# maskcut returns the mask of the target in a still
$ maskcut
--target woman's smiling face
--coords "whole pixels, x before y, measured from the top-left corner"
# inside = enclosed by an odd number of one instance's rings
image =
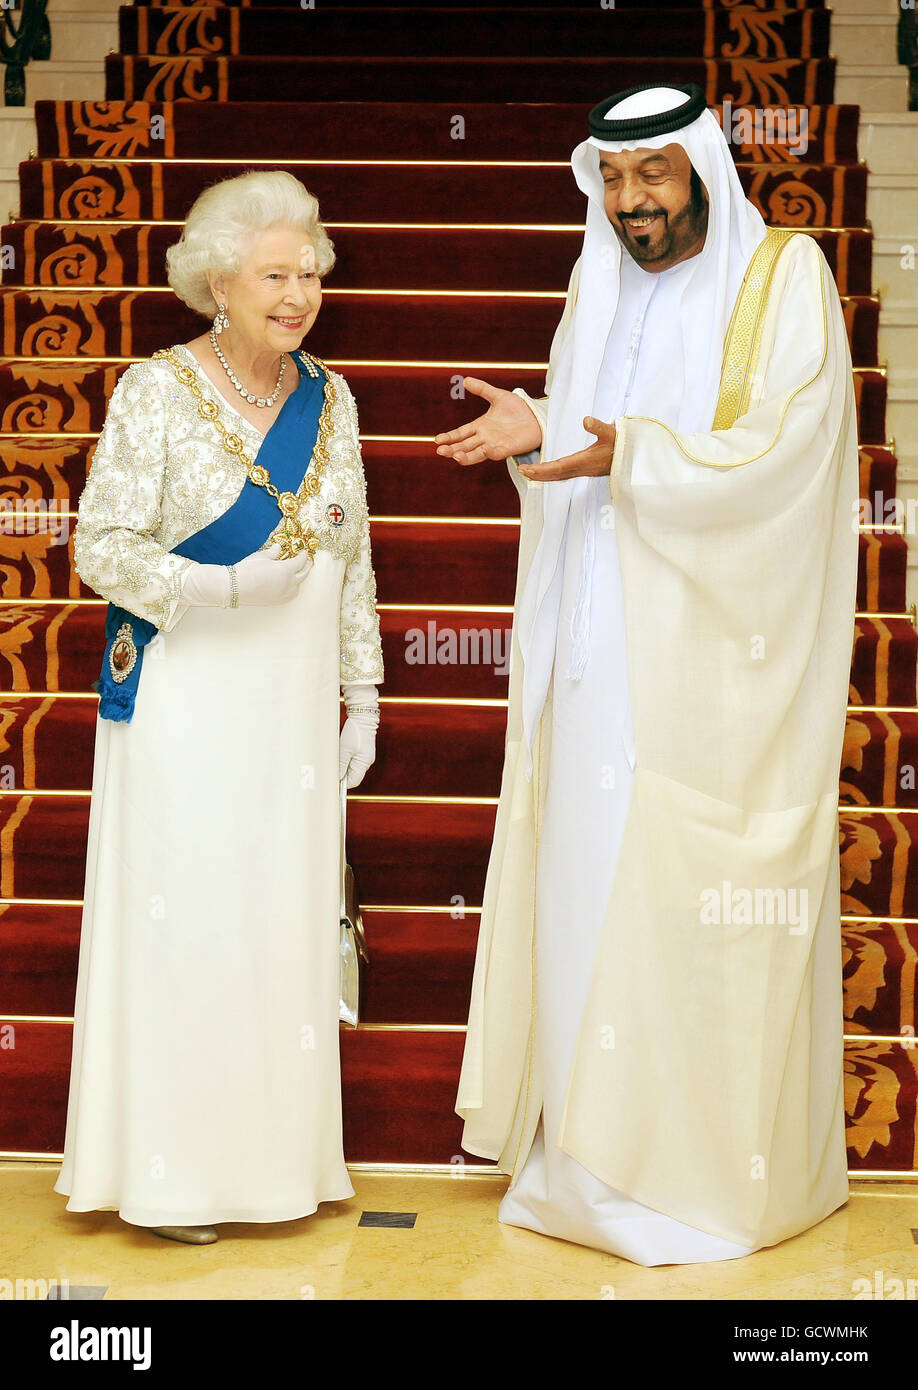
[[[315,320],[322,301],[321,281],[315,270],[314,247],[301,228],[274,227],[258,233],[240,263],[239,272],[229,277],[207,275],[217,303],[225,302],[231,327],[253,352],[269,350],[279,354],[298,347]]]
[[[604,205],[607,216],[625,250],[647,271],[656,272],[675,264],[700,250],[706,234],[708,206],[706,191],[694,171],[685,149],[677,142],[658,149],[647,148],[615,153],[599,149],[599,170],[604,186]]]

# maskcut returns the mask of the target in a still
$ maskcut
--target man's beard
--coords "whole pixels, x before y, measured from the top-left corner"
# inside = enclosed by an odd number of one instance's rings
[[[693,168],[690,180],[690,194],[685,206],[671,217],[662,209],[651,206],[633,213],[613,218],[613,228],[626,251],[640,264],[650,264],[673,257],[677,259],[701,239],[706,227],[708,209],[699,175]],[[632,220],[655,215],[663,220],[650,225],[645,232],[632,230],[628,225]]]

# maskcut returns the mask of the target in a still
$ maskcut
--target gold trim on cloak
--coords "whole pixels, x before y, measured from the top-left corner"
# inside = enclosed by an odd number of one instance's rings
[[[770,229],[754,253],[746,270],[729,323],[724,345],[719,393],[712,430],[729,429],[748,409],[752,386],[752,372],[758,359],[766,307],[778,257],[795,232],[781,229]]]
[[[725,470],[747,465],[761,458],[773,448],[781,432],[788,409],[799,394],[817,380],[824,369],[828,354],[829,332],[824,279],[821,271],[819,276],[823,331],[823,349],[821,361],[812,376],[787,395],[774,436],[759,452],[746,458],[722,462],[701,457],[691,452],[684,443],[681,436],[666,423],[653,417],[639,416],[623,416],[623,427],[617,434],[610,481],[610,491],[615,502],[616,465],[620,455],[619,443],[629,420],[643,420],[658,425],[667,432],[682,455],[701,466]],[[750,320],[748,316],[752,311],[744,305],[741,311],[749,337],[749,350],[758,351],[776,260],[776,255],[766,280],[748,284],[750,302],[754,304],[753,295],[759,296],[757,322]],[[750,261],[731,320],[725,345],[725,360],[729,349],[731,367],[742,350],[739,340],[739,328],[734,341],[731,331],[736,320],[738,326],[740,305],[747,289],[747,280],[753,265]],[[737,401],[737,417],[730,421],[722,368],[721,391],[713,428],[729,428],[738,417],[740,405]],[[794,233],[783,234],[779,229],[770,229],[770,233],[778,233],[784,247]],[[744,393],[746,409],[751,391],[751,380]],[[753,259],[764,251],[767,239],[757,249]],[[723,407],[723,424],[716,424]]]

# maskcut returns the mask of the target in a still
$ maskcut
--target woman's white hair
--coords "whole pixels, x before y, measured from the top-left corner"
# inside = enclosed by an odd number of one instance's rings
[[[194,201],[185,222],[181,239],[166,251],[168,282],[179,298],[200,314],[213,318],[217,308],[205,273],[236,275],[240,262],[260,232],[280,225],[301,229],[313,244],[316,271],[321,277],[335,264],[334,248],[319,217],[318,200],[292,175],[283,171],[250,171],[207,187]]]

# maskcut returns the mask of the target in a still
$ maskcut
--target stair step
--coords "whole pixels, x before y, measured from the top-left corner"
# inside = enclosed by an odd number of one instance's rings
[[[906,606],[906,575],[908,559],[908,545],[905,536],[894,532],[879,531],[860,535],[860,546],[857,606],[860,610],[870,612],[902,612]]]
[[[306,342],[334,368],[342,370],[357,401],[362,437],[383,436],[433,441],[434,434],[465,424],[472,414],[469,401],[461,396],[461,379],[466,375],[484,376],[495,386],[509,389],[521,386],[535,399],[544,393],[546,362],[531,366],[492,366],[493,358],[486,357],[431,366],[339,360],[322,352],[323,341]],[[64,449],[67,434],[97,433],[104,419],[105,403],[127,362],[115,366],[45,359],[0,363],[0,399],[11,402],[0,416],[0,436],[35,432],[56,436]],[[885,418],[888,384],[885,370],[877,368],[855,369],[854,384],[860,445],[887,446]]]
[[[500,792],[507,714],[504,705],[387,703],[384,707],[385,737],[379,740],[376,761],[361,784],[361,794],[390,797],[496,797]],[[87,791],[91,788],[97,705],[94,695],[79,699],[6,695],[0,698],[0,770],[5,788]],[[840,801],[843,806],[869,805],[918,808],[918,710],[849,713],[841,769]],[[441,615],[437,625],[441,632],[449,615]]]
[[[382,690],[383,698],[507,700],[508,678],[496,673],[506,654],[512,614],[451,608],[447,613],[416,607],[379,611],[386,679]],[[104,644],[105,603],[75,603],[0,604],[0,649],[6,690],[22,693],[28,690],[87,694],[98,675]],[[428,651],[433,657],[443,630],[468,634],[466,651],[490,652],[498,661],[468,661],[458,664],[406,662],[406,652],[419,633],[427,638],[431,621],[435,625]],[[874,686],[870,662],[874,653],[872,647],[860,655],[860,682],[868,694]],[[908,660],[912,650],[903,642],[895,654]],[[904,628],[911,629],[911,623],[902,618]]]
[[[371,519],[371,541],[379,602],[392,604],[461,605],[512,604],[515,592],[519,530],[518,520],[395,520]],[[0,575],[0,598],[55,598],[98,597],[73,569],[72,544],[63,544],[72,533],[72,517],[15,516],[3,527],[7,560]],[[908,549],[904,536],[889,530],[860,534],[857,606],[862,612],[905,612]]]
[[[918,363],[918,305],[909,299],[897,302],[887,299],[883,307],[882,315],[878,319],[878,335],[877,340],[878,360],[889,361],[896,364]],[[862,318],[859,329],[856,325],[854,331],[867,332],[867,320]],[[866,348],[866,338],[862,345]]]
[[[444,910],[393,911],[365,909],[363,919],[370,957],[360,1015],[366,1023],[398,1023],[464,1024],[467,1020],[479,920],[479,913]],[[0,903],[0,1015],[73,1016],[82,909],[78,904]]]
[[[0,905],[0,1014],[71,1017],[74,1009],[82,911],[81,904],[12,903]]]
[[[404,903],[427,907],[453,902],[467,907],[481,905],[487,857],[493,833],[495,806],[489,803],[433,801],[410,802],[361,800],[359,793],[350,799],[348,818],[349,852],[359,869],[361,899],[369,903]],[[86,795],[0,795],[0,891],[3,897],[45,897],[74,899],[82,897],[90,797]],[[53,859],[46,853],[49,844],[56,846]]]
[[[858,423],[858,437],[861,445],[885,445],[888,440],[886,425],[886,410],[888,394],[888,382],[885,369],[868,369],[855,369],[854,384]]]
[[[916,705],[916,678],[918,671],[918,635],[911,621],[904,618],[886,619],[870,619],[859,617],[856,621],[849,698],[851,705],[889,705],[910,707]]]
[[[396,360],[408,350],[415,361],[436,361],[446,342],[459,359],[487,356],[492,361],[539,362],[552,338],[565,301],[563,290],[540,296],[519,294],[509,299],[499,292],[476,295],[377,292],[369,303],[365,291],[330,288],[324,292],[319,333],[328,356],[353,360],[368,355],[368,318],[372,314],[372,352],[381,359]],[[187,341],[202,332],[201,318],[165,289],[133,290],[89,288],[82,290],[7,290],[2,296],[4,345],[7,355],[53,357],[55,342],[66,356],[146,356],[154,352],[166,333],[170,342]],[[842,304],[854,366],[877,365],[878,300],[868,297],[846,297]]]
[[[164,102],[88,104],[64,101],[36,103],[37,148],[40,158],[224,158],[229,149],[237,161],[261,160],[265,152],[264,129],[271,129],[271,155],[280,161],[315,153],[315,104],[301,101],[285,102],[283,122],[277,122],[277,102]],[[321,128],[321,152],[325,159],[507,160],[509,150],[516,160],[568,162],[572,151],[586,135],[585,108],[581,101],[487,102],[479,99],[464,112],[462,127],[456,124],[455,102],[336,102],[334,120]],[[744,159],[771,162],[778,147],[784,159],[803,159],[810,164],[858,162],[858,106],[807,105],[806,150],[801,150],[799,113],[786,112],[784,127],[772,116],[769,141],[737,145],[749,126],[749,114],[762,111],[754,105],[745,108],[731,98],[728,128],[731,149]],[[722,107],[715,102],[711,108],[723,122]]]
[[[73,99],[89,103],[98,101],[105,82],[105,65],[102,47],[92,59],[83,59],[69,56],[29,62],[24,68],[25,88],[25,106],[33,106],[39,101],[56,99],[63,90]]]
[[[893,173],[870,173],[868,180],[871,224],[878,237],[898,239],[901,255],[905,249],[915,244],[914,232],[916,200],[918,196],[918,174],[910,171]]]
[[[916,955],[918,951],[918,922],[892,922],[884,920],[863,919],[842,924],[845,1032],[909,1037],[918,1034],[918,994],[914,989]]]
[[[858,102],[871,111],[901,112],[907,110],[909,92],[908,69],[897,64],[895,51],[884,64],[858,64],[838,63],[833,90],[836,99],[843,103]]]
[[[507,699],[507,675],[501,675],[512,618],[510,611],[494,613],[452,607],[446,612],[415,604],[411,607],[380,610],[380,625],[386,677],[382,697],[421,699]],[[0,606],[0,647],[6,690],[19,693],[44,691],[86,694],[97,677],[104,647],[105,604],[99,600],[88,603],[10,603]],[[909,617],[875,618],[856,617],[849,697],[852,705],[915,707],[918,652],[918,635]],[[492,656],[490,660],[460,660],[459,664],[432,660],[440,652],[449,654],[449,642],[455,642],[461,658],[463,632],[467,634],[465,652]],[[406,662],[408,647],[431,660]]]
[[[886,236],[874,235],[872,256],[873,262],[872,274],[874,286],[884,307],[890,302],[906,302],[914,291],[915,269],[912,256],[908,249],[913,243],[903,236]],[[914,194],[914,206],[918,210],[918,187]],[[898,365],[898,359],[894,359],[893,366]]]
[[[458,909],[398,910],[369,907],[362,912],[370,956],[361,1008],[364,1023],[399,1023],[464,1024],[467,1019],[480,913]],[[0,1015],[39,1015],[69,1017],[73,1015],[82,909],[80,904],[22,903],[0,904]],[[912,984],[918,939],[918,923],[866,919],[842,922],[845,1032],[906,1036],[908,1028],[918,1029],[918,1001]]]
[[[842,808],[840,812],[841,910],[844,915],[907,917],[918,915],[918,814],[899,811]]]
[[[464,1031],[343,1029],[340,1034],[345,1158],[351,1162],[451,1163],[464,1158],[459,1143],[463,1122],[453,1113],[464,1038]],[[0,1151],[60,1154],[64,1140],[73,1028],[66,1024],[27,1022],[15,1024],[17,1046],[0,1054],[5,1103],[0,1124]],[[41,1106],[35,1106],[35,1095],[41,1095]],[[475,1156],[465,1155],[477,1164],[483,1161]]]
[[[898,0],[834,0],[831,7],[833,15],[858,15],[863,14],[880,15],[884,14],[898,16],[899,12]],[[149,0],[143,0],[147,4]]]
[[[94,8],[76,12],[63,9],[55,2],[50,15],[52,34],[52,52],[56,58],[66,56],[68,61],[78,60],[84,63],[92,63],[97,71],[101,72],[101,56],[110,51],[118,44],[118,14],[114,6],[107,9],[101,0],[96,0]],[[32,63],[29,68],[41,65]]]
[[[453,903],[466,908],[480,906],[496,808],[491,802],[364,800],[357,792],[349,808],[349,852],[359,869],[361,898],[369,903],[432,906]],[[76,899],[82,896],[90,796],[23,793],[0,794],[0,868],[3,897]],[[842,913],[881,917],[918,916],[918,814],[902,811],[841,809]],[[56,847],[53,859],[46,854],[49,843]]]
[[[434,453],[431,441],[363,439],[362,452],[370,510],[376,516],[408,515],[519,518],[519,496],[503,464],[462,469]],[[95,437],[26,435],[0,435],[0,507],[15,513],[17,502],[28,498],[58,512],[75,511],[85,483]],[[907,528],[907,535],[915,531],[915,517],[896,493],[897,460],[891,449],[880,446],[863,446],[859,449],[861,512],[860,520],[865,524],[894,523]]]
[[[451,57],[425,58],[404,57],[216,56],[155,58],[112,55],[105,60],[106,100],[182,99],[224,101],[279,100],[286,92],[299,96],[306,90],[315,102],[349,101],[357,90],[374,101],[527,101],[535,94],[547,101],[582,101],[588,110],[597,100],[596,93],[651,83],[699,83],[711,102],[736,95],[742,101],[746,84],[762,105],[831,104],[834,99],[835,65],[834,58],[791,59],[772,61],[741,60],[739,93],[736,60],[681,56],[614,59],[614,69],[608,57],[483,57],[457,62]]]
[[[897,45],[897,17],[893,14],[839,14],[832,12],[832,51],[841,66],[886,64],[896,61]]]
[[[386,739],[380,739],[377,759],[361,786],[362,794],[378,796],[496,797],[500,789],[507,715],[504,705],[436,705],[386,704],[385,709]],[[67,699],[51,696],[42,699],[1,697],[0,768],[4,788],[88,791],[92,787],[93,757],[97,715],[97,698]]]
[[[371,1027],[340,1031],[345,1158],[350,1162],[461,1164],[466,1156],[480,1164],[476,1155],[464,1155],[460,1145],[462,1123],[454,1111],[465,1034],[462,1030],[404,1029],[380,1030]],[[852,1170],[894,1169],[909,1171],[913,1162],[913,1117],[918,1099],[918,1084],[910,1050],[901,1043],[848,1041],[844,1047],[848,1074],[848,1161]],[[17,1046],[2,1053],[5,1104],[0,1126],[0,1149],[5,1152],[61,1154],[64,1140],[73,1028],[68,1025],[35,1021],[16,1023]],[[33,1105],[36,1093],[44,1098],[40,1108]]]
[[[915,1169],[915,1117],[918,1112],[918,1071],[914,1042],[846,1042],[844,1054],[848,1157],[851,1172],[891,1171],[913,1173]]]
[[[201,53],[264,58],[268,63],[285,54],[340,58],[434,57],[448,52],[454,60],[542,55],[575,59],[604,51],[614,52],[618,61],[657,51],[660,39],[660,18],[652,11],[624,11],[614,8],[568,6],[561,26],[555,13],[543,10],[521,11],[512,7],[367,9],[356,25],[351,11],[320,6],[308,10],[274,6],[238,10],[201,5],[192,8],[121,6],[119,30],[121,54],[182,56]],[[668,18],[678,29],[680,50],[712,55],[740,41],[750,43],[756,60],[827,57],[830,16],[828,10],[771,12],[763,24],[762,18],[720,10],[710,16],[694,7],[670,11]]]
[[[460,284],[467,291],[565,291],[572,266],[582,250],[583,229],[466,227],[332,228],[336,260],[327,288],[350,290],[404,289],[406,276],[417,290],[449,290]],[[126,285],[166,286],[166,251],[178,238],[174,225],[100,221],[74,224],[22,220],[2,227],[2,242],[9,250],[3,285],[59,285],[63,290],[78,285],[114,288]],[[826,257],[841,295],[870,296],[872,236],[868,229],[803,229],[814,237]]]
[[[890,505],[897,496],[897,461],[892,449],[878,446],[862,446],[859,451],[860,479],[860,497],[870,502],[870,507],[863,519],[880,522],[897,515],[895,507]],[[3,443],[0,439],[0,459],[3,458]]]
[[[519,495],[504,464],[464,469],[435,453],[433,442],[368,439],[361,444],[371,515],[476,516],[519,519]],[[15,509],[17,498],[42,499],[62,512],[75,511],[85,483],[96,437],[49,437],[22,435],[0,437],[0,508]],[[862,450],[862,484],[866,491],[864,521],[883,521],[895,511],[895,458],[887,451],[874,450],[882,459],[875,461]]]
[[[918,807],[918,711],[896,712],[865,711],[848,713],[841,770],[840,802],[844,805],[860,806],[872,804],[882,806]]]
[[[89,171],[85,161],[37,158],[20,164],[21,218],[72,220],[183,221],[194,198],[207,186],[244,169],[288,169],[318,198],[323,216],[335,223],[398,223],[406,221],[406,209],[424,208],[424,223],[510,223],[581,224],[585,202],[572,177],[567,153],[563,163],[514,166],[510,174],[506,164],[470,164],[454,158],[420,163],[331,161],[327,163],[250,160],[236,170],[214,161],[121,160],[96,156]],[[761,163],[738,161],[736,168],[745,193],[770,224],[780,226],[866,227],[867,166],[846,164]]]
[[[859,125],[860,152],[870,168],[872,177],[884,174],[902,174],[910,171],[913,177],[918,177],[918,150],[915,145],[918,132],[918,111],[901,110],[890,112],[862,112]]]

